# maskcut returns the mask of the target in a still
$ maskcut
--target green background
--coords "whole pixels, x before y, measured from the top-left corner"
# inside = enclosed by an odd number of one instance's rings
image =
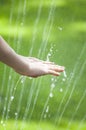
[[[46,122],[42,125],[41,123],[41,129],[48,130],[54,130],[54,126],[59,129],[67,129],[69,123],[71,124],[69,128],[75,130],[79,129],[79,125],[81,122],[81,130],[85,130],[86,128],[85,124],[86,110],[86,76],[86,10],[86,0],[21,0],[0,0],[0,33],[13,49],[18,53],[22,55],[36,57],[46,61],[51,48],[52,52],[51,57],[48,58],[52,61],[58,64],[65,66],[65,70],[67,75],[66,79],[63,74],[59,77],[53,79],[57,81],[52,81],[53,76],[47,76],[35,79],[31,79],[27,77],[23,77],[19,75],[12,70],[8,67],[0,63],[0,108],[1,128],[3,129],[2,121],[5,120],[9,124],[5,127],[9,129],[11,128],[9,126],[13,125],[12,120],[17,122],[20,120],[19,126],[18,130],[19,130],[22,123],[22,121],[28,121],[28,120],[32,122],[30,127],[33,128],[28,128],[28,124],[25,129],[33,129],[39,129],[38,125],[36,126],[36,122]],[[52,92],[54,96],[51,98],[49,97],[51,90],[51,85],[55,83],[55,87]],[[49,109],[48,114],[46,111],[47,107]],[[50,124],[54,125],[51,128]],[[12,97],[14,98],[12,101]]]

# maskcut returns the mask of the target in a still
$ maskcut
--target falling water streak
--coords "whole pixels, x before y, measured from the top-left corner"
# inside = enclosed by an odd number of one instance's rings
[[[35,97],[34,105],[33,105],[32,113],[31,113],[30,118],[31,118],[31,116],[34,110],[34,108],[36,103],[40,88],[40,84],[42,79],[41,78],[38,85],[38,88],[36,93],[36,97]],[[50,26],[49,33],[48,33],[48,37],[45,44],[47,44],[48,43],[49,36],[51,31],[51,28],[52,28],[52,23],[53,23],[53,20],[51,21],[51,26]],[[51,9],[50,13],[49,13],[49,18],[48,18],[48,21],[46,25],[48,25],[49,22],[51,17],[50,16],[53,16],[51,14],[53,14],[55,12],[53,11],[53,13],[52,13],[52,8]],[[43,34],[45,34],[46,31],[45,31],[47,26],[45,26],[44,33]],[[44,38],[42,42],[42,45],[44,43]],[[43,53],[46,47],[44,47]],[[38,55],[39,56],[40,53]],[[51,4],[52,7],[52,4]],[[52,18],[53,19],[53,18]],[[44,36],[44,35],[43,36]]]
[[[85,115],[82,120],[81,120],[77,129],[75,130],[80,130],[83,124],[86,119],[86,113]]]
[[[24,25],[25,21],[26,9],[26,0],[24,0],[23,13],[21,25],[21,29]],[[20,44],[22,40],[22,35],[23,31],[21,30],[19,33],[19,37],[18,35],[19,39],[18,37],[19,40],[17,48],[17,50],[20,50]]]
[[[49,12],[49,16],[47,21],[51,21],[50,20],[50,14]],[[50,23],[48,22],[45,24]],[[22,119],[25,120],[25,118]],[[20,128],[23,129],[23,128],[24,127]],[[51,11],[50,10],[50,12],[51,12]],[[46,25],[45,26],[46,28]],[[31,85],[31,87],[32,87],[32,86]],[[29,107],[30,107],[30,106],[29,105]],[[26,114],[25,113],[25,115],[26,115]]]
[[[30,114],[29,119],[30,120],[32,116],[36,103],[38,96],[40,88],[39,90],[39,88],[41,84],[42,78],[41,78],[39,82],[38,88],[37,89],[36,94],[33,105],[32,110]]]
[[[33,106],[32,111],[29,117],[29,121],[31,119],[34,109],[34,108],[36,104],[39,92],[40,89],[39,88],[41,84],[41,82],[42,78],[39,83],[39,84],[36,94]],[[47,105],[50,97],[50,95],[49,95],[46,102],[42,113],[41,116],[41,118],[44,113],[46,108],[46,103]],[[40,120],[41,120],[41,119],[40,118]]]
[[[41,56],[42,58],[44,56],[44,52],[47,46],[49,37],[50,35],[53,23],[54,18],[53,20],[52,18],[52,20],[48,34],[45,42],[43,43],[45,43],[42,51]]]
[[[73,85],[73,88],[67,101],[64,107],[59,119],[58,124],[58,126],[62,118],[63,114],[65,111],[71,98],[74,91],[76,85],[78,81],[81,76],[86,63],[86,62],[85,62],[82,67],[80,71],[79,75],[76,79]]]
[[[42,6],[40,6],[40,9],[38,11],[37,19],[35,23],[35,28],[38,22],[40,16],[40,13],[41,13],[41,8],[42,8]],[[33,33],[33,38],[36,32],[36,29],[35,29],[35,33]],[[33,43],[35,39],[34,38],[32,40]],[[21,101],[21,99],[20,99],[19,104],[20,104]],[[30,56],[32,52],[30,52]],[[23,92],[23,89],[22,89]],[[18,111],[19,111],[19,108]],[[34,82],[34,81],[33,81]],[[33,83],[32,84],[33,84]],[[35,84],[35,83],[34,83]],[[32,86],[33,86],[33,85]],[[32,90],[31,91],[32,91]],[[31,96],[30,96],[31,97]],[[29,99],[28,100],[29,100]]]
[[[16,87],[12,86],[10,92],[10,97],[7,109],[6,117],[6,121],[7,120],[9,116],[9,112],[10,110],[11,104],[13,100],[11,100],[12,96],[14,100],[14,98],[16,89],[21,80],[21,76],[17,81],[15,85],[15,86]],[[13,87],[14,88],[14,92],[13,89]],[[13,83],[13,85],[14,85],[14,84]],[[13,93],[12,94],[12,92],[13,92]]]
[[[20,76],[17,81],[15,85],[14,90],[12,95],[14,95],[15,97],[16,90],[18,86],[18,85],[21,81],[23,76]]]
[[[24,92],[24,83],[26,79],[26,77],[22,77],[21,81],[22,85],[22,90],[21,88],[20,96],[18,97],[20,97],[18,102],[18,106],[16,111],[15,114],[16,112],[15,117],[14,130],[15,130],[15,126],[17,130],[17,122],[19,115],[20,110],[21,108],[22,96]]]
[[[52,28],[54,19],[53,20],[53,16],[55,9],[54,7],[52,15],[50,16],[52,16],[51,20],[51,24],[49,28],[48,33],[46,36],[47,36],[46,40],[45,41],[45,37],[43,41],[43,46],[41,54],[41,58],[42,57],[44,56],[44,52],[46,48],[48,43],[48,39],[49,39]],[[39,54],[39,56],[40,56],[40,55]]]
[[[5,77],[6,73],[6,70],[7,68],[5,64],[4,68],[3,77],[2,83],[1,87],[2,85],[1,89],[1,93],[3,93],[4,85],[5,81],[4,83],[6,76]],[[13,6],[14,8],[13,0],[12,0],[12,4],[11,7],[12,5],[10,12],[10,17],[9,24],[11,27],[13,13]],[[10,33],[11,31],[9,29],[8,40],[6,41],[10,42]]]
[[[53,25],[53,14],[54,14],[55,8],[52,10],[52,6],[54,3],[53,3],[54,1],[52,2],[52,4],[51,4],[51,10],[49,14],[48,20],[44,29],[44,32],[43,32],[43,39],[42,39],[42,43],[41,46],[44,45],[45,42],[45,46],[42,48],[43,49],[43,52],[44,52],[48,42],[48,39],[49,39],[50,33],[51,32],[52,26]],[[39,86],[36,93],[36,97],[35,97],[34,105],[33,105],[33,108],[31,114],[30,114],[30,120],[33,112],[37,101],[37,97],[38,97],[39,91],[40,90],[40,83],[41,81],[40,80],[38,85]],[[50,20],[51,19],[51,24],[49,29],[49,32],[47,37],[47,40],[45,41],[45,32],[46,32],[47,26]],[[40,50],[38,56],[40,56]],[[43,53],[42,53],[42,57],[43,57]],[[52,18],[51,18],[52,17]],[[43,48],[44,48],[44,49]],[[48,100],[48,99],[47,100]]]
[[[7,70],[7,68],[6,65],[4,66],[3,79],[2,81],[1,93],[3,93],[3,90],[4,90],[4,84],[6,83],[4,82],[6,78],[5,74],[6,75],[6,70]],[[10,10],[10,20],[9,20],[9,24],[11,26],[11,23],[12,23],[12,18],[13,18],[13,8],[14,8],[14,1],[12,0],[12,4],[11,4],[11,10]],[[2,112],[3,114],[2,114],[2,119],[1,120],[4,120],[5,109],[6,110],[6,100],[5,100],[5,105],[3,109],[3,112]],[[9,30],[9,34],[8,34],[8,42],[10,42],[10,33],[12,32]],[[11,75],[9,74],[9,76]],[[8,88],[7,89],[8,89]],[[8,96],[8,95],[7,95]],[[5,99],[6,99],[6,98]]]
[[[34,110],[34,108],[36,104],[36,101],[37,101],[38,95],[39,94],[39,90],[41,90],[39,89],[41,85],[40,85],[42,80],[42,77],[40,78],[39,85],[38,85],[37,92],[36,92],[35,100],[34,101],[33,107],[30,116],[29,116],[29,121],[30,120]],[[27,105],[26,109],[28,107],[27,111],[25,113],[27,113],[24,115],[24,120],[27,118],[27,115],[29,113],[29,108],[30,108],[31,100],[29,101],[29,106]],[[38,80],[36,82],[34,82],[35,83],[35,86],[38,84]],[[31,96],[29,96],[30,97],[33,96],[33,93],[32,93],[34,91],[30,92],[31,93]],[[32,86],[34,85],[34,84]],[[34,90],[32,89],[32,90]],[[31,98],[31,99],[33,99]],[[33,87],[32,87],[33,88]]]
[[[4,88],[5,82],[4,82],[6,78],[5,74],[6,75],[7,66],[5,64],[4,68],[3,77],[1,88],[1,92],[0,93],[2,94],[4,90]]]
[[[41,14],[42,2],[40,3],[40,6],[39,5],[38,13],[37,16],[34,27],[35,29],[34,29],[33,38],[32,38],[32,47],[31,48],[33,48],[33,45],[36,37],[36,32],[37,32],[37,29],[36,26],[37,26],[40,17],[40,14]],[[22,98],[22,95],[20,101],[19,101],[19,104],[20,104]],[[29,55],[31,55],[32,52],[32,50],[31,50]],[[23,92],[24,86],[23,86],[22,92]],[[18,113],[20,108],[18,108]],[[32,90],[31,90],[31,93],[32,93]],[[32,97],[32,96],[29,96]],[[33,82],[35,82],[33,81]],[[32,84],[33,84],[33,83]],[[33,86],[33,85],[32,85]],[[22,93],[21,93],[22,94]],[[29,99],[28,100],[29,100]]]
[[[29,121],[31,118],[33,113],[37,100],[40,89],[42,78],[41,78],[39,82],[36,94],[34,101],[34,102],[31,113],[29,117]],[[53,49],[53,46],[51,46],[50,50],[47,56],[47,60],[49,61],[50,59],[49,58],[51,57]],[[46,104],[45,102],[44,110],[42,111],[45,111],[46,105]],[[47,101],[48,103],[49,99],[48,97],[46,103]],[[55,80],[56,82],[55,77],[53,81]],[[52,88],[52,90],[53,90],[53,89]],[[45,112],[43,112],[43,113],[44,113]],[[41,113],[41,115],[42,115],[42,114]]]
[[[31,87],[30,92],[30,96],[28,96],[27,104],[24,115],[23,120],[25,120],[27,116],[28,112],[30,108],[31,103],[33,94],[34,93],[33,88],[33,87]],[[35,81],[34,81],[32,85],[33,86]],[[35,89],[36,88],[34,88],[34,89]]]
[[[74,75],[77,70],[79,66],[80,60],[82,57],[85,51],[86,46],[86,42],[83,46],[83,48],[79,56],[78,60],[75,65],[72,73],[74,74],[69,78],[69,79],[68,83],[67,88],[63,97],[60,104],[56,113],[57,113],[56,116],[57,117],[58,113],[59,112],[60,112],[61,107],[65,98],[70,87],[70,85],[72,82],[74,78]],[[55,125],[57,122],[57,118],[55,119]]]
[[[53,95],[51,95],[55,86],[55,82],[57,81],[56,77],[54,77],[52,83],[51,84],[51,89],[48,97],[44,105],[44,107],[41,115],[40,122],[42,121],[44,113],[48,104],[50,99],[52,96]],[[53,83],[54,85],[54,87],[52,87]]]
[[[79,108],[82,102],[86,95],[86,90],[85,90],[76,108],[76,109],[73,114],[71,119],[70,120],[66,129],[67,130],[69,130],[69,128],[71,125],[73,119]]]
[[[23,118],[23,121],[21,129],[22,130],[24,129],[24,122],[26,119],[29,112],[32,99],[33,95],[36,90],[36,85],[34,86],[35,82],[37,85],[38,80],[34,81],[36,80],[33,80],[32,85],[31,90],[30,88],[30,93],[27,100],[27,104]],[[34,87],[34,90],[33,92],[33,88],[33,86]],[[28,118],[29,122],[30,120],[29,119],[31,118]],[[28,128],[30,125],[29,123],[29,125]]]
[[[31,118],[33,113],[37,100],[40,89],[41,84],[40,86],[41,82],[42,79],[40,79],[38,86],[38,87],[35,98],[33,106],[32,111],[29,117],[29,121]],[[41,116],[39,124],[40,127],[40,123],[42,119],[45,112],[45,110],[47,106],[50,99],[50,93],[49,95],[46,102],[45,103]],[[51,45],[50,51],[48,54],[52,55],[50,53],[52,53],[51,48],[52,50],[52,46]],[[49,62],[50,55],[49,58],[47,54],[47,58]],[[52,90],[52,88],[50,92],[54,91]],[[54,79],[55,79],[55,78],[54,77]]]
[[[26,79],[24,76],[23,81],[21,80],[22,84],[22,88],[20,94],[19,98],[20,96],[18,103],[17,112],[16,110],[17,115],[15,119],[17,120],[19,115],[18,115],[20,111],[21,104],[22,98],[22,96],[24,92],[24,83]]]
[[[10,85],[10,80],[8,80],[8,84],[7,87],[8,85],[7,89],[9,89]],[[12,76],[12,70],[10,70],[9,74],[9,78],[11,74]],[[14,13],[11,13],[11,18],[13,14]],[[14,4],[14,2],[12,1],[13,6]],[[10,17],[10,21],[11,23],[11,19]],[[13,11],[12,10],[12,12],[13,12]],[[8,102],[8,104],[9,104],[9,103]]]
[[[37,34],[36,36],[37,32],[37,26],[40,19],[41,13],[42,11],[43,1],[41,0],[38,10],[36,21],[35,21],[33,33],[31,45],[32,45],[30,50],[29,55],[32,55],[32,53],[34,46],[35,41]]]
[[[37,89],[35,90],[37,90],[36,95],[34,99],[34,101],[31,113],[29,117],[29,121],[31,118],[33,113],[37,100],[40,88],[42,79],[42,77],[39,82],[39,84]],[[51,45],[50,52],[47,54],[50,54],[49,57],[47,56],[49,60],[51,53],[52,55],[53,47]],[[36,82],[36,86],[38,83],[38,82]],[[27,114],[26,113],[26,115],[27,115]],[[30,127],[30,124],[29,125]]]
[[[37,14],[37,17],[34,25],[33,37],[32,37],[32,46],[29,54],[30,56],[32,54],[32,51],[33,51],[33,46],[34,46],[34,43],[36,38],[37,26],[40,18],[40,19],[41,11],[42,10],[42,0],[41,0],[39,8],[38,8],[38,14]],[[33,81],[31,86],[31,88],[34,88],[32,86],[34,86],[35,82]],[[28,109],[28,111],[24,113],[27,113],[30,110]],[[30,106],[31,103],[31,100],[30,100],[30,104],[29,105]],[[25,119],[25,117],[27,116],[27,114],[25,116],[24,118]],[[32,90],[31,90],[32,93]],[[31,98],[32,99],[32,98]],[[28,106],[28,105],[27,105]],[[26,107],[27,108],[27,107]]]
[[[13,87],[14,84],[13,82],[13,84],[11,88],[10,95],[14,96],[16,88],[17,87],[19,82],[20,82],[21,78],[22,77],[20,77],[17,82],[15,86],[15,89],[14,86]],[[26,0],[24,0],[24,4],[23,13],[23,17],[22,21],[24,24],[25,18],[25,14],[26,4]],[[16,32],[17,30],[17,26],[19,17],[19,13],[21,8],[20,3],[21,5],[21,0],[20,0],[19,5],[19,9],[18,7],[19,11],[18,9],[18,14],[16,22]],[[9,100],[8,107],[7,111],[8,110],[7,112],[6,119],[7,120],[8,119],[10,107],[12,102],[13,101]],[[21,31],[21,34],[19,36],[19,42],[21,41],[22,33]],[[16,34],[14,37],[14,43],[16,40]],[[14,87],[14,90],[13,95],[12,93],[13,89]],[[17,52],[19,49],[19,47],[16,49],[18,49]],[[20,43],[17,45],[19,46]],[[8,86],[10,86],[9,84]],[[10,75],[11,75],[11,74],[10,73]]]
[[[37,17],[35,21],[33,34],[32,40],[32,44],[31,49],[29,55],[31,55],[33,50],[34,43],[36,38],[37,26],[41,15],[42,5],[42,0],[41,0],[38,10]],[[32,89],[34,85],[35,84],[34,79],[31,86]],[[31,89],[31,91],[32,91],[32,90]],[[30,100],[30,102],[31,102],[31,101]]]
[[[52,16],[53,16],[55,10],[55,8],[52,10],[52,6],[54,3],[53,3],[54,1],[52,2],[52,4],[51,4],[51,9],[50,9],[49,16],[43,32],[43,39],[42,39],[42,43],[41,46],[44,45],[44,42],[45,42],[45,46],[42,48],[43,49],[43,53],[44,52],[48,42],[48,41],[52,27],[53,24],[53,17]],[[40,83],[41,81],[40,80],[38,85],[38,89],[37,88],[36,97],[35,97],[34,105],[33,105],[33,108],[31,114],[30,114],[30,119],[34,110],[34,107],[35,107],[37,101],[37,98],[39,93],[39,90],[40,90]],[[47,37],[47,40],[45,41],[45,33],[46,33],[47,26],[49,22],[51,20],[51,24],[49,29],[49,32]],[[38,58],[41,54],[40,54],[40,51],[38,55]],[[43,54],[42,54],[42,57],[43,57]],[[52,17],[52,18],[51,17]],[[44,49],[43,48],[44,48]],[[41,79],[40,79],[41,80]]]
[[[79,108],[83,100],[86,95],[86,89],[85,92],[83,94],[81,99],[80,100],[74,113],[72,116],[72,117],[68,125],[68,129],[69,127],[70,126],[73,119]],[[85,61],[85,64],[83,64],[84,67],[86,63]]]
[[[44,105],[44,107],[40,118],[40,122],[39,123],[42,121],[45,111],[50,99],[50,95],[48,95],[48,97]]]
[[[33,88],[34,87],[34,90],[36,89],[36,85],[34,86],[35,83],[36,81],[33,78],[32,85],[31,85],[31,88],[29,93],[29,95],[27,100],[27,105],[26,105],[26,108],[24,113],[23,120],[22,120],[22,126],[21,127],[20,130],[23,130],[24,127],[24,121],[26,120],[30,108],[31,102],[32,101],[33,93],[34,93]],[[33,87],[32,86],[33,86]]]
[[[14,94],[12,95],[12,98],[11,97],[9,102],[9,106],[10,106],[11,101],[14,99]],[[18,85],[18,84],[20,82],[20,79],[18,80],[15,86],[15,90]],[[1,121],[4,122],[4,116],[3,115]],[[7,120],[8,115],[6,115],[5,125],[6,124],[6,120]],[[3,112],[5,113],[4,111],[6,111],[6,107],[4,106],[4,109]],[[8,108],[7,110],[9,110],[9,107]],[[12,99],[12,100],[11,100]],[[9,112],[9,111],[8,111]]]
[[[7,119],[9,118],[9,112],[10,112],[10,104],[11,104],[11,102],[12,101],[11,98],[13,97],[14,100],[14,96],[12,95],[13,89],[14,88],[14,85],[15,83],[14,83],[14,80],[13,81],[11,80],[10,81],[12,81],[12,83],[10,82],[9,83],[8,86],[9,86],[9,89],[10,90],[8,95],[9,95],[9,98],[7,102],[7,110],[6,110],[6,116],[5,118],[7,122]],[[11,75],[12,75],[12,72],[11,72]],[[8,101],[10,101],[8,102]],[[14,76],[15,76],[15,75]],[[12,85],[11,84],[12,84]],[[10,86],[11,85],[11,86]]]
[[[9,115],[10,106],[11,106],[11,100],[9,100],[8,107],[7,107],[7,115],[6,115],[6,121]],[[19,12],[20,12],[20,8],[21,6],[20,6],[21,3],[19,2],[19,8],[18,8],[19,10],[18,10],[18,16],[17,16],[17,20],[16,20],[16,29],[17,29],[18,19],[19,19]],[[13,88],[15,87],[13,86],[14,84],[12,83],[12,85],[10,90],[10,95],[12,95]],[[16,42],[16,33],[14,34],[14,44]],[[8,88],[10,86],[10,80],[8,81]],[[10,75],[12,75],[12,71],[10,70]],[[14,82],[14,80],[12,80]],[[13,75],[16,76],[16,75]],[[17,30],[16,31],[17,31]]]
[[[23,94],[24,90],[23,92],[24,88],[24,84],[23,82],[23,86],[21,90],[21,94],[19,99],[19,103],[17,104],[19,104],[17,109],[18,113],[17,111],[16,122],[18,118],[18,114],[20,110],[20,106]],[[23,27],[25,21],[26,9],[26,2],[27,4],[26,0],[24,0],[23,13],[22,21],[21,26]],[[21,42],[22,36],[22,30],[19,34],[19,43]],[[22,80],[24,80],[24,83],[26,79],[27,78],[22,76]],[[17,16],[16,24],[17,26],[18,22],[19,16],[18,18]],[[16,48],[19,50],[20,48],[21,47]],[[19,10],[18,13],[19,15]],[[21,0],[20,1],[21,3]],[[20,8],[21,10],[21,7]],[[20,45],[21,44],[19,44],[19,45]],[[15,92],[15,91],[14,90],[14,92]]]
[[[37,29],[37,25],[39,21],[40,16],[42,7],[42,0],[41,0],[40,5],[38,11],[37,17],[34,25],[34,28],[32,40],[32,47],[30,48],[33,48],[33,46],[36,36]],[[29,53],[30,56],[32,53],[32,49]]]
[[[18,13],[16,21],[16,31],[17,33],[17,28],[18,22],[20,15],[19,14],[21,7],[21,0],[19,2],[19,4]],[[14,34],[14,44],[16,41],[16,34]],[[12,71],[10,69],[10,75],[12,75]],[[11,93],[13,89],[13,88],[14,87],[11,87]],[[10,83],[8,82],[9,85],[7,86],[10,86]],[[14,85],[12,82],[12,86]],[[13,83],[14,81],[12,78]],[[12,77],[14,78],[16,76]],[[8,105],[9,107],[9,102]]]
[[[38,86],[36,94],[33,105],[31,113],[29,117],[29,121],[31,118],[33,113],[37,100],[40,89],[42,78],[41,78],[39,82],[39,85],[37,81]],[[53,47],[51,45],[50,51],[47,56],[48,62],[51,55],[52,55]],[[49,56],[49,54],[50,54],[50,55]]]
[[[49,15],[45,27],[44,27],[43,36],[42,36],[42,42],[39,50],[39,49],[38,56],[40,56],[42,51],[44,52],[45,50],[43,48],[44,48],[44,44],[46,43],[47,44],[48,41],[48,38],[49,38],[50,32],[51,29],[49,29],[49,34],[47,40],[46,40],[46,36],[47,36],[47,27],[48,27],[49,23],[51,21],[51,25],[53,24],[52,21],[53,21],[53,17],[54,17],[55,6],[53,10],[53,7],[55,0],[52,0],[52,2],[51,1],[50,12],[49,12]],[[50,28],[53,27],[51,26]],[[42,50],[43,49],[43,50]]]
[[[51,78],[52,84],[51,82],[51,87],[50,92],[44,105],[44,107],[42,111],[42,112],[38,126],[39,128],[39,130],[41,130],[40,125],[41,122],[44,116],[45,119],[47,115],[46,114],[44,114],[49,112],[49,105],[48,105],[50,98],[54,97],[53,96],[52,94],[54,87],[55,89],[55,84],[57,81],[56,77],[52,77],[54,78]],[[52,81],[52,79],[53,79],[53,80]]]
[[[41,0],[40,5],[38,9],[37,17],[35,21],[33,34],[32,39],[32,43],[31,41],[32,45],[29,53],[29,57],[32,53],[34,44],[36,38],[37,26],[40,18],[42,7],[42,0]]]
[[[19,31],[18,27],[18,23],[21,15],[20,14],[22,5],[21,7],[21,0],[19,0],[18,11],[18,12],[16,20],[15,26],[14,39],[14,46],[16,49],[18,53],[18,51],[19,41],[17,47],[16,44],[15,44],[17,40],[16,32],[18,36],[18,31]],[[18,38],[19,40],[19,35]]]
[[[9,114],[11,106],[11,104],[13,101],[15,97],[15,95],[16,89],[22,78],[22,75],[17,81],[15,85],[15,88],[14,86],[14,82],[12,86],[11,85],[10,96],[8,106],[7,110],[6,119],[5,124],[8,118],[9,118]],[[14,92],[13,90],[14,87]],[[13,95],[12,93],[13,91]]]
[[[5,99],[4,107],[2,116],[2,120],[4,120],[4,118],[6,110],[7,103],[8,99],[7,101],[9,94],[10,87],[9,83],[10,85],[10,81],[8,84],[7,91]],[[8,79],[9,81],[11,80],[9,79]],[[11,70],[10,73],[12,70],[11,68]]]
[[[24,26],[25,20],[26,10],[26,6],[27,2],[26,1],[28,0],[24,0],[24,4],[23,11],[23,15],[22,22]]]
[[[44,113],[47,106],[49,102],[50,98],[52,95],[51,95],[53,90],[55,86],[55,84],[56,80],[57,82],[56,77],[54,77],[52,83],[51,82],[51,87],[50,92],[44,105],[44,106],[40,119],[40,123],[43,118]],[[52,86],[53,84],[53,88]],[[50,54],[50,53],[49,52],[49,54]],[[48,60],[49,60],[49,59],[48,58]],[[51,77],[51,79],[52,79],[52,78]]]

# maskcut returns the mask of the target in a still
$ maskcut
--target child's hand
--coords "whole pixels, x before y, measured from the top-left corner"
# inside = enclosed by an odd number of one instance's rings
[[[16,72],[23,75],[32,77],[36,77],[51,74],[49,75],[59,76],[61,71],[62,73],[64,71],[64,67],[53,64],[55,63],[40,60],[32,57],[26,57],[19,55],[18,56],[18,60],[19,58],[21,62],[17,65],[19,66],[15,66],[15,68],[14,68]]]
[[[43,76],[41,75],[46,75],[50,74],[51,75],[58,76],[61,74],[59,73],[64,71],[64,67],[53,64],[52,62],[42,61],[38,59],[31,57],[25,57],[17,54],[6,42],[1,36],[0,38],[0,61],[4,63],[5,64],[6,64],[11,67],[17,72],[20,74],[27,76],[34,77]]]

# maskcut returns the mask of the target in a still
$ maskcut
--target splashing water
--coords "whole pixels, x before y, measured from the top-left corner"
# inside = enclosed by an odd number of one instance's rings
[[[50,57],[52,56],[53,50],[53,46],[51,46],[49,53],[47,55],[47,61],[50,61]]]
[[[67,78],[67,75],[65,70],[63,73],[65,78]]]
[[[51,91],[49,97],[52,98],[53,97],[53,93]]]
[[[65,82],[67,78],[67,75],[65,70],[64,69],[62,81]]]
[[[60,88],[60,92],[63,92],[63,90],[64,89]]]
[[[59,25],[58,30],[62,31],[63,29],[64,28],[60,26]]]
[[[33,119],[35,115],[34,116],[34,112],[38,107],[38,103],[40,95],[42,83],[44,80],[40,79],[36,80],[31,79],[33,78],[27,78],[32,80],[27,81],[25,76],[21,76],[17,81],[17,77],[15,73],[14,75],[11,69],[8,74],[8,70],[5,66],[3,74],[3,79],[0,92],[0,107],[4,106],[1,108],[2,114],[0,118],[1,119],[0,123],[4,130],[8,129],[7,128],[6,124],[5,119],[7,120],[11,117],[10,113],[12,112],[11,107],[11,105],[14,105],[15,110],[13,114],[15,118],[15,126],[13,130],[18,130],[17,123],[18,125],[18,117],[20,117],[20,113],[21,113],[24,112],[23,117],[21,117],[22,120],[22,125],[27,119],[29,116],[29,120]],[[55,113],[56,116],[55,123],[57,123],[56,128],[57,129],[59,130],[60,123],[65,116],[70,104],[74,104],[75,109],[72,109],[74,107],[71,105],[71,115],[70,121],[68,118],[68,125],[66,129],[67,130],[69,130],[73,121],[78,114],[82,106],[83,108],[82,114],[83,113],[84,113],[84,117],[80,120],[80,126],[75,129],[79,130],[83,130],[82,125],[84,121],[85,123],[86,117],[86,112],[84,112],[84,109],[83,104],[85,101],[86,93],[85,86],[84,81],[85,83],[84,76],[86,63],[84,62],[86,49],[86,42],[83,42],[83,46],[81,50],[81,52],[77,53],[77,56],[76,60],[73,65],[73,71],[71,72],[69,77],[68,72],[64,71],[62,75],[61,84],[64,85],[60,87],[57,92],[58,92],[55,106],[57,110],[56,112],[57,113],[53,112],[53,116]],[[24,34],[22,29],[26,29],[25,20],[26,19],[25,14],[27,16],[25,13],[30,11],[29,8],[26,11],[26,5],[29,5],[27,0],[23,0],[23,7],[21,3],[21,0],[19,0],[18,15],[17,13],[15,24],[16,24],[15,29],[18,32],[12,35],[14,35],[13,47],[17,50],[18,53],[21,49],[22,51],[22,47],[23,36],[24,36],[28,43],[30,41],[26,39],[27,32],[32,29],[33,31],[31,43],[30,54],[29,52],[30,57],[32,55],[32,51],[34,51],[36,40],[38,36],[38,31],[41,15],[42,17],[42,10],[44,6],[43,3],[45,3],[46,8],[46,10],[49,6],[50,5],[46,4],[48,1],[44,2],[43,0],[41,0],[41,4],[39,6],[38,10],[37,17],[34,23],[34,27],[30,29],[27,29],[26,33]],[[52,27],[54,26],[56,17],[55,16],[55,8],[57,9],[57,6],[55,7],[54,2],[57,3],[55,2],[59,3],[55,0],[51,0],[51,4],[48,17],[45,22],[45,25],[43,30],[42,39],[37,57],[45,58],[44,57],[45,53],[48,43],[49,43],[54,40],[52,33],[53,32],[54,34],[54,30]],[[42,118],[43,119],[47,120],[48,116],[50,119],[51,115],[51,104],[48,104],[53,100],[54,102],[54,91],[57,87],[58,89],[58,78],[54,77],[51,77],[50,81],[50,88],[49,88],[48,92],[48,96],[44,104],[45,105],[41,107],[42,111],[39,112],[37,111],[39,115],[39,113],[41,112],[40,119],[42,122]],[[12,27],[13,16],[15,7],[15,2],[16,1],[12,0],[12,6],[10,12],[9,26]],[[52,45],[47,55],[46,60],[49,61],[52,56],[53,52],[55,52],[57,48],[54,49],[53,45]],[[56,31],[60,33],[61,37],[63,32],[64,27],[62,24],[58,24],[61,26],[56,25]],[[11,40],[11,29],[9,29],[9,34],[8,41],[10,44]],[[78,91],[76,91],[77,89],[78,84],[79,80],[82,76],[82,82],[79,86]],[[16,104],[11,104],[16,101],[16,94],[18,95],[17,106],[15,109]],[[8,81],[6,85],[5,86],[6,74],[8,75]],[[25,104],[25,106],[22,106],[23,100],[24,97],[26,99]],[[57,39],[56,40],[60,41],[60,37],[56,34]],[[67,92],[69,94],[66,103],[65,102],[67,96]],[[17,93],[17,87],[19,90],[19,87],[21,87],[19,91]],[[81,97],[80,98],[79,102],[77,102],[79,96]],[[24,130],[24,127],[21,127],[20,130]],[[77,98],[72,98],[73,94]],[[78,92],[81,95],[76,96]],[[46,87],[49,87],[49,86],[45,86],[45,90],[46,92]],[[56,43],[59,49],[60,46]],[[63,96],[58,98],[59,94],[61,96]],[[61,98],[60,103],[59,102],[59,98]],[[28,90],[26,86],[30,86],[28,88]],[[41,128],[37,130],[42,130],[42,128]],[[63,86],[67,86],[65,87],[63,89]],[[85,40],[82,37],[83,41]],[[73,56],[76,55],[76,54],[73,54]],[[5,90],[6,94],[4,95]],[[49,24],[49,28],[48,30],[48,26]],[[21,112],[21,108],[23,111]],[[37,7],[37,5],[34,6]],[[21,30],[19,28],[20,26]],[[26,44],[23,45],[26,46]],[[81,42],[80,45],[81,47]],[[84,83],[84,88],[83,86]],[[72,85],[72,90],[71,88]]]
[[[14,100],[14,96],[11,96],[10,100],[13,101]]]
[[[46,111],[47,114],[49,111],[49,106],[47,106]]]

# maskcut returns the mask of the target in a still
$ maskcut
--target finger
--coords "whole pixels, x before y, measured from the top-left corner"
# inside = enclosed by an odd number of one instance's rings
[[[55,63],[54,62],[42,61],[44,65],[45,64],[50,64],[54,65]]]
[[[64,71],[64,67],[61,66],[61,67],[54,65],[55,66],[50,66],[50,69],[58,72],[63,72]]]
[[[52,70],[49,70],[48,73],[49,74],[56,76],[60,76],[60,73]]]

